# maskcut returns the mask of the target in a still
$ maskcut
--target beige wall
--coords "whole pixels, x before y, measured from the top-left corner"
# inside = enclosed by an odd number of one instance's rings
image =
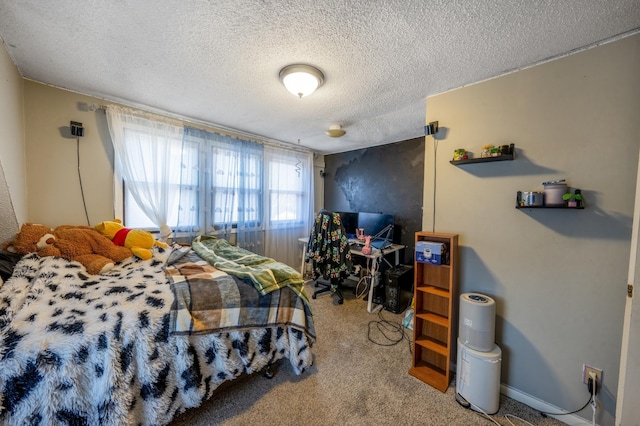
[[[27,173],[29,217],[31,221],[46,224],[53,227],[64,224],[87,224],[78,171],[78,155],[79,151],[80,172],[90,225],[113,218],[113,154],[104,110],[89,111],[88,105],[100,104],[100,100],[29,81],[24,82],[24,94],[26,130],[26,150],[28,161]],[[78,148],[75,136],[70,135],[70,121],[82,122],[86,135],[80,139]]]
[[[602,410],[597,420],[600,425],[613,425],[630,244],[640,132],[640,36],[636,35],[529,69],[427,99],[427,122],[438,120],[443,129],[438,134],[436,155],[434,138],[426,137],[425,186],[423,229],[432,230],[434,193],[436,231],[459,233],[461,248],[461,292],[482,292],[497,299],[496,339],[503,351],[502,382],[513,389],[569,411],[581,406],[589,396],[581,380],[583,362],[604,370],[604,390],[599,397]],[[515,210],[516,191],[542,190],[542,182],[565,177],[570,186],[584,190],[586,210]],[[478,155],[483,144],[515,144],[518,153],[514,161],[455,166],[450,164],[454,149],[463,148]],[[582,418],[591,418],[590,407],[579,413]]]
[[[26,166],[24,142],[25,138],[25,127],[23,113],[23,80],[3,45],[0,45],[0,158],[10,193],[12,202],[18,223],[22,223],[28,220],[26,173]]]

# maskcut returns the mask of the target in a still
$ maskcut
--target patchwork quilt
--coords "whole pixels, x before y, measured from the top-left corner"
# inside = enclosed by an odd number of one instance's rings
[[[176,334],[200,334],[232,330],[244,330],[259,327],[271,327],[276,326],[291,327],[306,333],[311,340],[315,339],[312,316],[309,305],[292,290],[288,287],[262,295],[256,290],[252,282],[229,274],[211,265],[190,249],[178,260],[167,266],[166,272],[170,279],[174,298],[171,313],[171,322],[172,332]]]
[[[174,296],[164,270],[169,251],[156,247],[153,259],[145,261],[132,257],[120,263],[106,275],[88,275],[80,263],[53,257],[40,258],[34,254],[25,256],[16,266],[13,276],[0,289],[0,423],[10,425],[118,425],[125,424],[166,425],[177,414],[206,400],[221,383],[245,373],[253,373],[282,358],[287,358],[298,374],[312,364],[310,336],[297,327],[288,325],[241,329],[198,335],[181,334],[172,328],[171,312]]]

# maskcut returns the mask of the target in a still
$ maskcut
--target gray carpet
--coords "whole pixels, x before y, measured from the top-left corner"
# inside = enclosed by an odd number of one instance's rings
[[[200,407],[190,410],[176,418],[171,425],[241,425],[264,424],[291,425],[367,425],[375,424],[412,425],[488,425],[495,424],[519,426],[527,424],[506,414],[513,415],[535,425],[564,425],[555,419],[542,417],[536,410],[501,395],[499,412],[490,420],[477,412],[461,407],[455,400],[455,379],[447,392],[443,393],[409,375],[411,357],[409,341],[405,339],[396,344],[391,343],[401,335],[383,323],[388,339],[380,331],[380,313],[385,320],[399,324],[403,317],[386,311],[368,314],[366,301],[357,298],[347,289],[343,305],[337,305],[331,295],[320,296],[312,302],[316,331],[318,338],[314,347],[315,360],[312,368],[300,376],[296,376],[287,362],[280,362],[274,379],[267,379],[259,375],[245,377],[227,386]],[[314,290],[309,284],[307,290],[309,296]]]

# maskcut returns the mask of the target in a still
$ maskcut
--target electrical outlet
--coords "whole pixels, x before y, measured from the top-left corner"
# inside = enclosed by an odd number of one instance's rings
[[[588,380],[590,376],[590,372],[594,373],[596,377],[597,388],[601,390],[602,384],[602,379],[603,371],[600,369],[592,367],[586,364],[583,364],[582,380],[584,384],[588,384]]]

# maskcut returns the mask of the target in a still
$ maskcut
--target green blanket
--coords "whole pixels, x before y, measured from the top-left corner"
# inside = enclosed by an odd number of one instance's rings
[[[255,254],[249,251],[231,244],[226,240],[208,236],[200,236],[193,241],[192,247],[195,252],[213,266],[229,274],[252,281],[256,289],[263,295],[275,290],[288,286],[308,304],[309,300],[304,290],[304,281],[300,273],[293,268],[285,264],[266,257]]]

